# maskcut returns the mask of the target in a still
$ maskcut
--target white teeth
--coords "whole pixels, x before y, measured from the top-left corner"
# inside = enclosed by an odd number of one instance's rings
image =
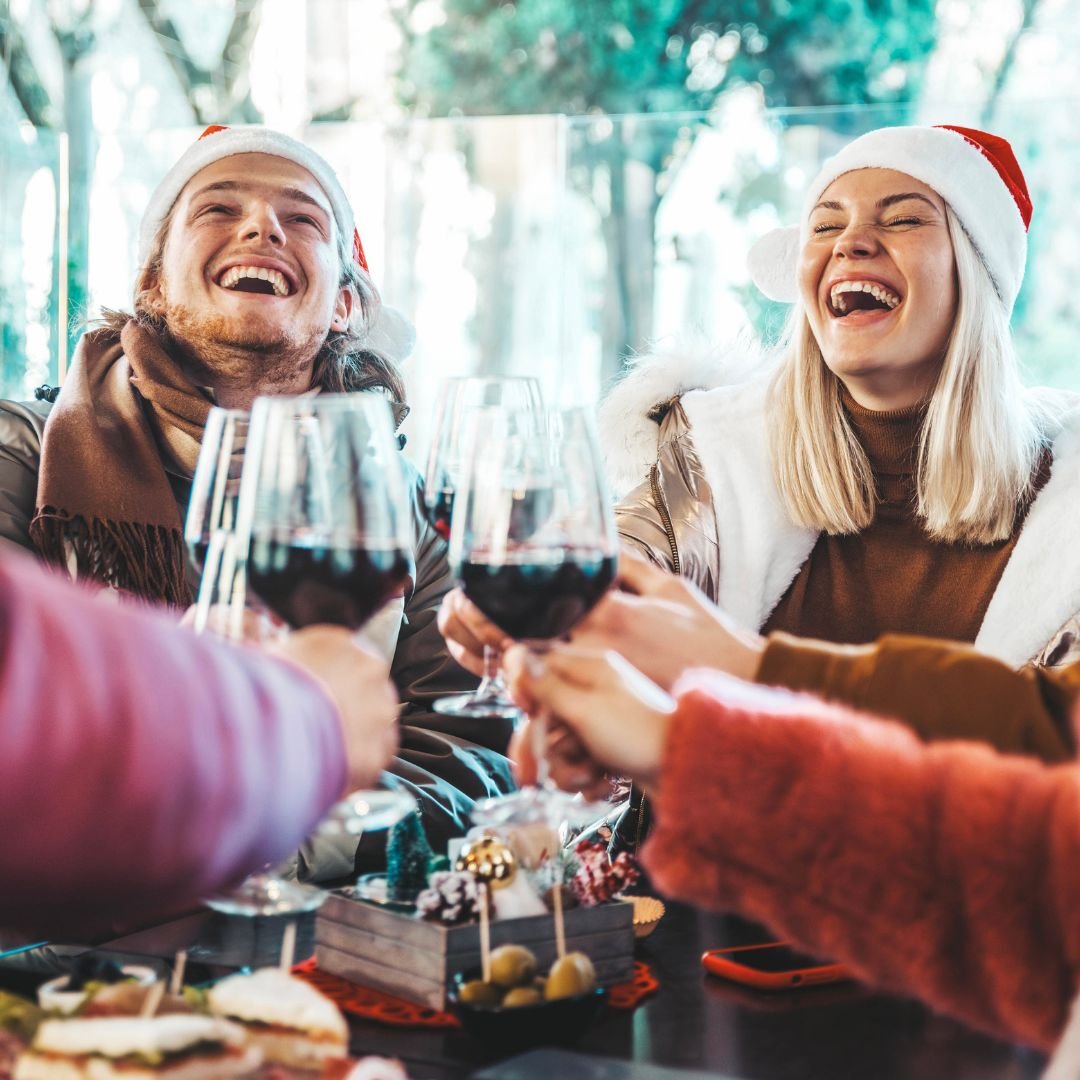
[[[267,281],[271,284],[277,296],[289,296],[290,288],[288,281],[280,271],[263,267],[245,266],[235,266],[225,271],[220,278],[218,283],[222,288],[232,289],[242,278],[254,279]]]
[[[830,292],[830,301],[834,308],[842,314],[848,312],[847,304],[842,294],[854,292],[863,292],[868,293],[891,310],[896,308],[900,303],[900,297],[875,282],[867,281],[843,281],[834,285]]]

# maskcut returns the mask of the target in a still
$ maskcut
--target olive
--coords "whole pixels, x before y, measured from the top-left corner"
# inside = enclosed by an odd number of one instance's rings
[[[530,983],[536,974],[537,966],[536,958],[530,950],[520,945],[504,945],[492,951],[490,958],[491,981],[505,989]]]
[[[478,979],[465,982],[460,987],[458,993],[459,1002],[469,1005],[490,1008],[498,1007],[502,998],[501,990],[492,983]]]
[[[594,967],[588,956],[580,952],[572,952],[567,954],[553,964],[548,977],[545,990],[545,998],[549,1001],[587,993],[596,988],[596,975]]]
[[[502,1002],[502,1008],[512,1008],[535,1005],[543,1002],[543,995],[533,987],[517,987],[508,991]]]

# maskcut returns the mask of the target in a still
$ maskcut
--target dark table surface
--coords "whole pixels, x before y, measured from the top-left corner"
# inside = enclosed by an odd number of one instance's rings
[[[650,963],[661,985],[657,994],[631,1012],[608,1009],[573,1049],[584,1054],[756,1080],[1035,1080],[1045,1063],[1041,1055],[985,1037],[908,1001],[873,994],[851,983],[778,993],[756,992],[704,975],[698,961],[704,949],[763,939],[760,930],[737,920],[703,914],[679,905],[668,905],[668,913],[652,936],[639,944],[640,958]],[[127,958],[172,957],[178,949],[188,949],[190,982],[216,977],[234,968],[276,963],[284,919],[228,919],[211,913],[200,913],[112,941],[99,949]],[[462,1031],[394,1028],[350,1017],[353,1052],[401,1057],[415,1078],[462,1077],[496,1065],[507,1054],[492,1054]],[[0,985],[29,991],[45,974],[0,967]],[[311,953],[313,920],[310,916],[300,922],[297,958]],[[570,1072],[541,1069],[545,1080],[569,1080]],[[58,969],[66,962],[61,954],[53,962]]]

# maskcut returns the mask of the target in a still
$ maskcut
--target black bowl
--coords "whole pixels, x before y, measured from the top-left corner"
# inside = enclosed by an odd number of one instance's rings
[[[448,997],[451,1009],[460,1020],[464,1029],[477,1039],[488,1044],[511,1047],[567,1044],[579,1038],[599,1014],[608,992],[600,986],[587,993],[535,1004],[509,1008],[487,1007],[460,1002],[459,993],[462,984],[480,977],[480,972],[466,972],[455,975]]]

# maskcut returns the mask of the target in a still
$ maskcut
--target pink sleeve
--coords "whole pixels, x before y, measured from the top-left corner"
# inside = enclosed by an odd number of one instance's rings
[[[858,715],[812,698],[742,684],[713,673],[697,672],[677,687],[678,703],[655,805],[658,822],[643,858],[659,889],[690,902],[755,918],[814,955],[847,963],[869,984],[911,994],[976,1026],[1041,1047],[1050,1047],[1062,1030],[1080,966],[1080,777],[1075,764],[1052,766],[1005,756],[973,743],[924,744],[899,725]]]
[[[18,556],[0,555],[0,890],[0,925],[21,925],[44,931],[70,922],[70,915],[121,917],[183,907],[295,848],[345,785],[343,745],[334,705],[312,679],[283,663],[188,633],[167,617],[97,599]]]

